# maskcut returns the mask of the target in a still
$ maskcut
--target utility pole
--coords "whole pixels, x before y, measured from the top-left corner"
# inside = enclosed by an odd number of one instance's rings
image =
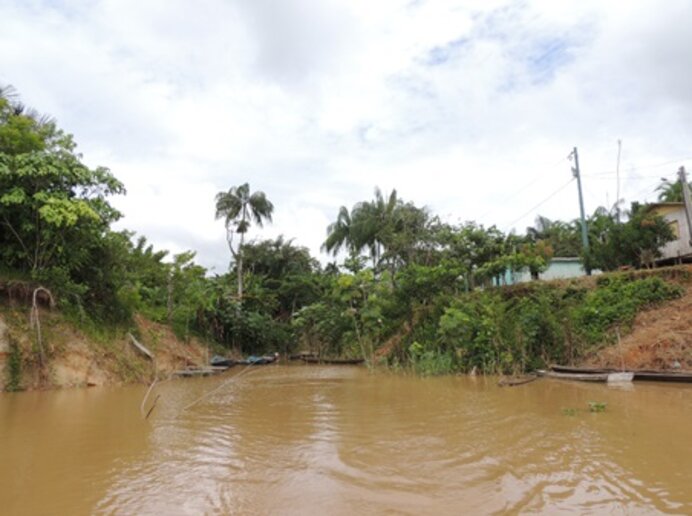
[[[689,243],[692,246],[692,198],[686,176],[685,168],[681,166],[678,172],[681,185],[684,206],[686,215],[688,229]]]
[[[618,225],[620,222],[620,163],[622,142],[619,138],[617,142],[618,144],[617,162],[616,169],[616,218]]]
[[[578,153],[577,149],[575,146],[569,157],[573,157],[575,166],[572,169],[573,176],[577,179],[578,188],[581,223],[582,244],[585,251],[588,251],[589,247],[588,234],[583,199]]]

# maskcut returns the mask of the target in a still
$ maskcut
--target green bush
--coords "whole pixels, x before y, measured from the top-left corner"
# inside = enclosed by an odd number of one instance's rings
[[[680,297],[683,291],[681,287],[666,282],[657,276],[640,279],[630,279],[622,275],[602,277],[598,282],[597,288],[586,295],[583,303],[574,308],[573,316],[577,333],[585,340],[588,345],[594,345],[606,339],[608,330],[614,326],[619,325],[630,327],[637,313],[642,309],[660,302]]]
[[[21,390],[21,378],[22,360],[21,351],[17,343],[12,339],[10,339],[10,351],[7,364],[8,376],[8,381],[6,386],[6,390],[12,392]]]
[[[614,326],[630,327],[637,313],[648,306],[681,296],[682,289],[657,277],[636,278],[622,275],[599,278],[595,289],[587,290],[571,283],[566,285],[539,283],[461,295],[444,309],[435,326],[435,337],[426,336],[418,328],[414,333],[417,340],[423,344],[418,353],[411,355],[417,369],[437,371],[436,357],[453,357],[452,366],[467,372],[474,368],[487,373],[512,372],[537,369],[550,363],[570,361],[590,351],[594,346],[609,340]],[[432,325],[428,322],[424,327],[429,331]]]

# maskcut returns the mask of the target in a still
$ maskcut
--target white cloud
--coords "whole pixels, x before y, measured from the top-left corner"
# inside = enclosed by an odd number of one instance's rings
[[[222,224],[213,218],[215,193],[246,181],[269,196],[276,206],[275,223],[254,236],[283,234],[316,253],[338,208],[371,197],[375,185],[426,206],[451,221],[468,220],[523,230],[539,212],[550,217],[577,217],[576,185],[569,185],[538,209],[531,210],[570,179],[570,164],[564,159],[575,144],[579,146],[588,210],[615,199],[615,177],[595,174],[614,170],[618,139],[623,139],[622,192],[629,201],[652,195],[658,175],[671,175],[691,155],[692,79],[692,37],[686,26],[692,14],[692,5],[683,0],[612,3],[596,1],[379,1],[311,0],[222,2],[103,0],[89,3],[14,0],[0,4],[0,82],[14,84],[26,102],[56,117],[62,127],[73,133],[88,163],[107,165],[128,187],[128,196],[115,201],[126,215],[121,224],[174,251],[197,249],[200,262],[222,272],[229,262]]]

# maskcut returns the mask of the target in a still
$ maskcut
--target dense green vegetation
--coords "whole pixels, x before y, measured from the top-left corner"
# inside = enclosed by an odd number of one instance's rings
[[[44,284],[52,290],[61,308],[81,324],[128,328],[135,312],[169,324],[183,337],[194,334],[245,353],[310,349],[325,355],[358,356],[396,366],[411,365],[423,375],[475,370],[490,372],[531,369],[549,362],[573,359],[607,341],[614,325],[627,326],[641,307],[680,295],[678,289],[657,278],[605,277],[593,289],[578,283],[551,284],[536,282],[501,289],[509,272],[528,271],[536,279],[554,256],[581,255],[579,225],[539,217],[525,235],[510,234],[472,222],[452,226],[393,192],[386,196],[377,188],[373,199],[338,209],[334,223],[329,226],[324,248],[336,260],[324,267],[305,249],[285,239],[245,241],[249,226],[271,221],[274,207],[265,194],[244,183],[216,195],[216,217],[224,220],[233,261],[228,273],[214,276],[194,262],[194,251],[173,255],[149,246],[145,237],[110,228],[120,215],[108,202],[112,196],[125,194],[124,186],[106,168],[91,169],[84,165],[71,136],[61,131],[53,121],[27,110],[7,88],[0,90],[0,252],[3,279],[22,279],[28,284]],[[666,223],[635,203],[622,222],[601,208],[588,219],[592,248],[581,256],[589,268],[611,271],[625,265],[638,268],[673,237]]]

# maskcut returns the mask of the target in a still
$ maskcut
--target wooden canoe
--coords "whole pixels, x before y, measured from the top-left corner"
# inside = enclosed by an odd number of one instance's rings
[[[617,371],[615,369],[603,368],[579,367],[573,366],[551,365],[550,368],[553,372],[562,373],[587,374],[599,374],[615,372]]]
[[[361,358],[345,359],[314,357],[306,356],[301,359],[307,363],[314,363],[334,365],[356,365],[364,363],[365,360]]]
[[[215,356],[211,359],[210,364],[211,366],[224,367],[230,367],[234,366],[237,362],[233,359],[219,356]]]
[[[681,372],[659,371],[634,371],[634,380],[639,381],[656,381],[669,382],[692,383],[692,372],[688,371]]]
[[[580,381],[595,382],[607,382],[609,373],[564,373],[552,371],[538,370],[537,373],[539,376],[556,379]]]
[[[236,362],[237,364],[244,365],[265,365],[273,363],[277,360],[277,355],[270,355],[268,356],[251,356],[241,361]]]
[[[692,383],[692,371],[667,371],[645,370],[635,370],[633,380],[636,381],[656,381],[669,382]],[[550,367],[553,372],[558,373],[585,374],[605,374],[619,372],[614,369],[588,368],[584,368],[569,366],[552,365]]]

